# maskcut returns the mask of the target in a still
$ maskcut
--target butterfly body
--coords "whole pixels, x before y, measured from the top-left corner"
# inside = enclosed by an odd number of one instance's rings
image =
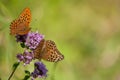
[[[43,39],[39,44],[35,50],[34,49],[35,58],[40,59],[40,60],[43,59],[47,61],[53,62],[57,62],[63,59],[64,59],[64,57],[57,48],[55,42],[51,40],[45,40]]]
[[[31,20],[31,13],[29,8],[25,8],[20,15],[18,19],[13,20],[13,22],[11,22],[10,29],[10,34],[13,35],[24,35],[26,34],[30,31],[31,27],[30,29],[29,24]]]

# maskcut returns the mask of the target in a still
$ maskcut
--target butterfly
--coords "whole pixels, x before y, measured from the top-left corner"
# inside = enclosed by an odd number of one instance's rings
[[[61,53],[57,48],[55,42],[51,40],[46,40],[42,39],[36,48],[33,52],[34,54],[34,58],[41,60],[41,59],[52,62],[56,62],[60,61],[64,59],[64,57]]]
[[[31,12],[29,8],[25,8],[21,13],[19,17],[18,18],[18,19],[13,20],[10,25],[10,34],[13,35],[23,35],[27,34],[30,30],[31,28],[29,26],[31,19]]]

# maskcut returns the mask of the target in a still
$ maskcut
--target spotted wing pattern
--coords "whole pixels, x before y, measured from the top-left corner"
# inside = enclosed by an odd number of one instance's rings
[[[51,40],[45,40],[47,41],[43,40],[45,41],[41,41],[37,48],[35,49],[34,53],[38,55],[35,55],[35,57],[39,59],[43,59],[47,61],[53,62],[57,62],[63,60],[64,58],[64,57],[57,48],[55,42]],[[39,56],[39,57],[38,58],[38,56]]]
[[[10,34],[12,35],[16,35],[16,34],[20,35],[24,35],[28,33],[30,30],[29,23],[30,25],[31,17],[31,13],[29,8],[25,8],[20,15],[18,19],[13,20],[13,22],[11,22],[10,29]]]

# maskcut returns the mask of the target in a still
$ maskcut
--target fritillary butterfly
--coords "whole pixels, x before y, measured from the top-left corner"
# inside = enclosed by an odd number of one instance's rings
[[[64,57],[57,48],[55,42],[51,40],[43,40],[45,39],[41,40],[41,41],[35,50],[33,51],[35,55],[34,57],[37,59],[41,59],[39,60],[43,59],[47,61],[53,62],[57,62],[64,59]]]
[[[31,28],[29,26],[31,19],[31,13],[29,8],[25,8],[22,12],[18,18],[18,19],[13,20],[13,22],[11,22],[10,29],[10,34],[13,35],[23,35],[27,34],[30,30]]]

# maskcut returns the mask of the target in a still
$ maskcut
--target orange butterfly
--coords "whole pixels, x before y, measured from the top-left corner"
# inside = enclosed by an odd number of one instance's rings
[[[13,35],[24,35],[26,34],[30,31],[31,27],[30,29],[29,24],[31,20],[31,13],[29,8],[25,8],[20,15],[18,19],[13,20],[13,22],[11,22],[10,29],[10,34]]]
[[[42,39],[44,40],[40,41],[39,45],[37,47],[33,52],[34,53],[34,57],[37,59],[41,59],[39,60],[43,59],[47,61],[53,62],[57,62],[64,59],[64,57],[57,48],[55,42],[51,40],[46,40]]]

